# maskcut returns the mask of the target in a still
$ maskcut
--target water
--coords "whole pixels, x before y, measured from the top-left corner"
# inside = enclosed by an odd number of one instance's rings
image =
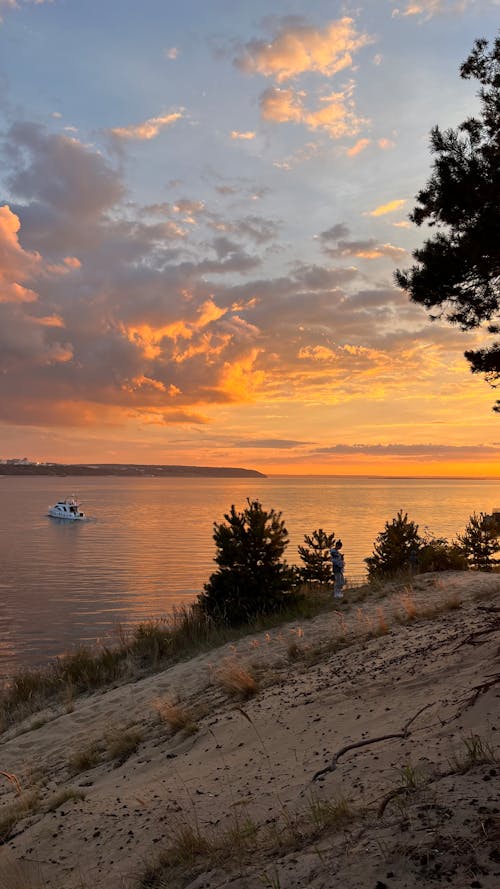
[[[264,507],[282,510],[291,541],[285,556],[290,563],[298,563],[297,545],[303,542],[303,535],[321,527],[343,538],[347,577],[358,579],[364,572],[363,558],[371,553],[375,537],[401,508],[422,528],[450,538],[463,529],[472,511],[489,512],[500,503],[500,480],[437,480],[315,477],[251,479],[24,478],[2,477],[0,481],[0,674],[5,676],[20,666],[40,664],[82,642],[111,637],[118,627],[166,614],[173,605],[192,601],[214,568],[213,520],[220,521],[233,502],[241,510],[247,497],[260,499]],[[46,517],[47,507],[62,497],[71,495],[75,489],[90,520],[85,523],[64,523]]]

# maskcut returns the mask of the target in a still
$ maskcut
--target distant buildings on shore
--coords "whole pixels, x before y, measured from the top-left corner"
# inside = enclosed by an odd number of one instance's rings
[[[5,465],[19,465],[23,466],[34,465],[42,465],[38,461],[34,461],[30,460],[26,457],[21,458],[17,458],[3,459],[5,458],[0,459],[0,464]]]

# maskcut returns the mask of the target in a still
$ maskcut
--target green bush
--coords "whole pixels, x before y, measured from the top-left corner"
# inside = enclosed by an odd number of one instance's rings
[[[418,533],[418,525],[408,519],[408,515],[401,510],[391,522],[386,522],[384,529],[375,540],[373,554],[364,560],[367,566],[369,580],[387,577],[402,571],[415,570],[418,565],[418,554],[424,542],[422,537]]]
[[[328,534],[321,528],[313,531],[311,535],[304,535],[304,539],[306,546],[299,546],[298,551],[301,559],[305,566],[300,569],[300,578],[307,583],[316,583],[325,585],[333,583],[333,576],[330,553],[330,549],[336,544],[335,533]]]
[[[500,528],[490,517],[481,512],[479,516],[475,513],[471,515],[462,535],[458,535],[458,539],[466,555],[468,563],[477,570],[489,571],[499,563],[493,556],[500,551]]]
[[[230,512],[224,515],[225,523],[214,523],[214,539],[217,549],[215,560],[219,568],[204,586],[204,591],[198,598],[198,604],[202,611],[217,620],[233,625],[241,624],[259,615],[278,611],[288,606],[296,596],[293,592],[294,572],[281,558],[289,542],[287,530],[279,512],[265,511],[259,501],[248,499],[246,508],[239,514],[232,504]]]
[[[450,570],[466,570],[468,567],[467,559],[464,550],[455,542],[450,543],[444,538],[440,538],[426,537],[423,544],[418,552],[417,561],[417,569],[419,573],[447,571]]]

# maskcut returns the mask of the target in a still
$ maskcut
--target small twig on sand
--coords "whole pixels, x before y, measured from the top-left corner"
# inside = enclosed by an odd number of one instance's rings
[[[316,772],[312,778],[310,783],[312,783],[324,774],[335,771],[338,761],[346,752],[383,741],[398,738],[406,738],[410,735],[409,728],[410,726],[424,710],[428,709],[433,704],[427,704],[422,707],[407,721],[399,732],[362,740],[346,745],[335,753],[329,765]]]
[[[462,699],[459,703],[463,705],[456,714],[454,718],[462,714],[464,710],[474,705],[480,696],[488,691],[492,687],[500,682],[500,673],[497,673],[486,678],[484,682],[472,688],[472,694],[467,698]]]

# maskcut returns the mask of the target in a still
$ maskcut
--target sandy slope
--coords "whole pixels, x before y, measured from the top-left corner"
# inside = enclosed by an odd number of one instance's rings
[[[10,841],[0,850],[0,889],[86,886],[101,889],[133,889],[145,869],[172,838],[179,823],[189,823],[216,840],[222,830],[251,817],[256,823],[272,825],[249,854],[238,856],[230,844],[214,863],[199,865],[192,878],[178,884],[194,889],[279,887],[283,889],[398,889],[438,885],[492,889],[500,886],[500,765],[490,761],[459,773],[455,760],[466,755],[464,739],[476,734],[500,756],[500,583],[498,575],[452,573],[417,577],[410,600],[396,588],[358,606],[345,602],[337,611],[198,656],[154,676],[74,701],[72,712],[46,713],[44,725],[36,717],[1,737],[0,768],[17,775],[24,789],[38,784],[43,808],[20,821]],[[67,767],[70,755],[115,728],[122,734],[131,727],[142,731],[143,741],[127,761],[107,760],[74,776]],[[217,669],[234,664],[255,666],[260,675],[261,691],[243,704],[228,698],[217,682]],[[159,721],[154,702],[167,696],[179,696],[197,715],[198,732],[188,736],[176,734]],[[348,800],[357,816],[312,835],[310,798],[327,801]],[[393,622],[393,613],[448,600],[459,595],[462,607],[401,625]],[[312,777],[345,745],[397,732],[423,708],[404,736],[346,751],[335,768],[311,784]],[[84,800],[70,799],[51,812],[42,811],[57,791],[70,787],[86,793]],[[338,651],[310,656],[315,648],[341,636],[350,644]],[[15,788],[5,780],[0,788],[0,815],[15,799]],[[287,653],[292,640],[309,656],[290,661]],[[390,632],[368,639],[369,632],[382,628],[385,619]],[[284,821],[295,822],[291,840]],[[399,787],[399,793],[389,800],[388,792]],[[274,822],[274,847],[268,839]]]

